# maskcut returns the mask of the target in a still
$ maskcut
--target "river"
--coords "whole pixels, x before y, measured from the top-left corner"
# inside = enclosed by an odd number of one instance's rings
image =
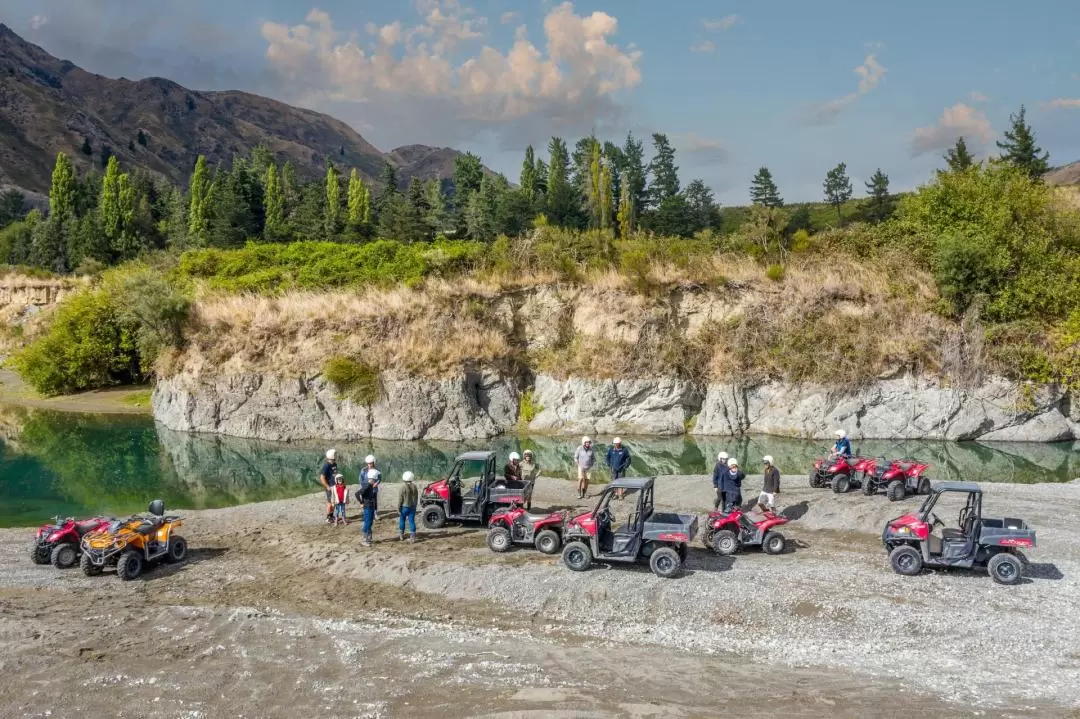
[[[509,451],[533,448],[546,476],[571,476],[570,456],[580,437],[510,436],[467,444],[415,441],[308,442],[285,444],[216,436],[191,435],[166,430],[143,416],[92,415],[0,407],[0,526],[33,526],[55,515],[124,514],[143,510],[150,499],[163,498],[169,508],[213,508],[300,495],[317,490],[316,473],[326,446],[336,446],[344,473],[354,482],[365,455],[374,452],[387,479],[396,482],[405,469],[413,470],[421,482],[437,478],[460,450],[493,448],[502,462]],[[915,457],[931,462],[932,479],[963,479],[1023,483],[1069,481],[1080,476],[1080,443],[1033,444],[918,441],[867,441],[854,444],[861,454]],[[803,482],[811,460],[821,453],[825,442],[761,436],[742,438],[623,438],[633,457],[631,475],[707,474],[721,449],[740,459],[748,473],[758,472],[762,455],[770,454],[789,481]],[[596,437],[602,452],[609,437]]]

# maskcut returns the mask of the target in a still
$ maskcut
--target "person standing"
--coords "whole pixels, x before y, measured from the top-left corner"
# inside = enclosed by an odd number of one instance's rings
[[[780,474],[778,468],[774,467],[772,455],[763,456],[764,468],[763,488],[758,499],[758,507],[762,512],[775,510],[775,500],[780,491]]]
[[[375,519],[377,508],[377,493],[376,479],[374,475],[368,475],[366,484],[363,485],[360,492],[360,496],[363,507],[363,526],[362,530],[364,546],[372,546],[372,526]]]
[[[590,437],[586,436],[582,438],[581,446],[577,447],[574,453],[574,461],[577,469],[578,479],[578,499],[585,499],[591,475],[591,470],[595,463],[596,459],[596,455]]]
[[[381,471],[377,469],[375,456],[370,454],[365,457],[365,467],[361,470],[359,480],[361,489],[366,486],[370,478],[374,477],[374,482],[375,492],[377,495],[382,479]],[[377,512],[374,518],[377,519]]]
[[[520,464],[521,476],[522,480],[535,482],[540,474],[540,467],[534,458],[534,453],[530,448],[523,451],[523,458]]]
[[[615,437],[606,454],[606,462],[612,474],[612,480],[624,477],[631,464],[631,457],[628,449],[623,447],[621,438]]]
[[[713,470],[712,481],[714,489],[714,509],[724,508],[726,504],[724,500],[723,481],[723,477],[727,470],[728,454],[722,451],[718,455],[717,460]]]
[[[741,506],[742,502],[741,488],[745,475],[739,468],[738,461],[734,458],[728,459],[728,471],[723,475],[724,509],[725,512],[730,512],[735,508]]]
[[[320,471],[319,477],[319,481],[324,490],[326,505],[326,524],[334,524],[334,505],[333,488],[335,484],[334,478],[337,473],[336,450],[332,448],[326,451],[325,456],[325,460]]]
[[[402,476],[402,485],[399,495],[398,507],[399,515],[399,541],[404,541],[406,521],[409,526],[409,542],[413,544],[416,540],[416,533],[415,516],[418,503],[418,490],[414,482],[415,477],[412,471],[405,471]]]
[[[344,476],[339,473],[334,476],[335,484],[333,488],[333,493],[335,502],[334,509],[334,518],[335,526],[347,526],[347,507],[349,495]]]

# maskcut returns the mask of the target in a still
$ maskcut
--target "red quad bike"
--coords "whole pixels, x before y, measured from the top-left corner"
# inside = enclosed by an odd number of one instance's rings
[[[487,539],[488,546],[492,551],[501,553],[509,550],[513,544],[523,544],[532,545],[542,553],[551,555],[558,553],[562,545],[562,536],[566,515],[562,512],[554,512],[546,514],[533,514],[518,504],[510,507],[497,509],[491,517]]]
[[[488,451],[465,452],[456,458],[454,466],[446,477],[426,486],[421,494],[419,512],[422,524],[429,529],[440,529],[449,521],[486,524],[497,509],[508,505],[523,504],[526,509],[530,508],[534,485],[532,481],[512,482],[508,484],[501,475],[497,474],[495,453]]]
[[[759,546],[767,554],[780,554],[786,546],[786,541],[783,535],[773,528],[787,523],[789,518],[767,511],[757,521],[737,507],[728,513],[717,511],[711,512],[708,516],[702,538],[704,545],[721,555],[732,555],[747,546]]]
[[[899,501],[913,495],[927,495],[931,493],[932,481],[924,475],[930,465],[911,459],[897,459],[890,462],[883,459],[876,460],[872,471],[867,471],[861,480],[863,493],[869,497],[884,489],[889,501]]]
[[[1016,518],[992,519],[982,517],[982,491],[978,485],[968,482],[942,482],[934,485],[918,512],[899,517],[886,523],[882,537],[893,570],[898,574],[912,576],[919,574],[923,568],[984,568],[995,582],[1008,585],[1019,583],[1023,575],[1024,559],[1019,550],[1036,546],[1036,533],[1024,521]],[[947,528],[933,510],[940,497],[948,493],[967,493],[966,502],[958,517],[958,528]],[[934,533],[939,524],[942,529]]]
[[[815,460],[813,468],[809,474],[809,483],[812,488],[823,488],[831,486],[834,492],[845,493],[850,489],[853,476],[860,470],[859,466],[868,461],[864,458],[855,457],[849,458],[839,455],[831,454],[824,458]]]
[[[564,564],[573,571],[586,571],[595,560],[614,563],[630,563],[647,562],[652,572],[660,577],[671,578],[679,573],[687,556],[688,544],[697,535],[698,521],[697,516],[654,512],[653,493],[655,478],[618,478],[607,485],[595,509],[570,519],[564,534],[565,544],[562,556]],[[616,512],[627,511],[625,524],[617,523]],[[614,499],[621,493],[622,499]]]
[[[56,516],[53,524],[44,525],[37,530],[30,551],[31,560],[36,564],[53,564],[56,568],[65,569],[75,566],[81,553],[80,545],[83,535],[108,527],[113,518],[96,517],[77,521],[70,517],[65,519]]]

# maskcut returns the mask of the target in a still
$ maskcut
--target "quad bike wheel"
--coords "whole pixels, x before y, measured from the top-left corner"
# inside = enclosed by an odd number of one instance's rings
[[[181,563],[187,556],[188,548],[186,540],[180,536],[172,536],[169,540],[167,548],[167,553],[164,560],[169,563]]]
[[[439,529],[444,527],[447,521],[445,510],[438,504],[426,506],[422,511],[421,518],[422,524],[429,529]]]
[[[590,549],[585,543],[578,541],[573,541],[566,544],[563,549],[562,556],[565,566],[571,570],[580,572],[588,569],[592,562],[592,554]]]
[[[730,530],[720,530],[715,533],[712,548],[716,553],[725,556],[731,555],[737,552],[739,548],[739,540],[736,534]]]
[[[916,548],[908,545],[904,545],[894,548],[890,554],[890,563],[894,571],[899,574],[906,576],[916,576],[921,572],[923,565],[922,556]]]
[[[561,536],[556,532],[549,529],[539,531],[534,540],[534,545],[538,551],[548,555],[553,555],[557,553],[561,547]]]
[[[93,563],[90,558],[89,554],[83,553],[80,560],[80,567],[85,576],[99,576],[102,572],[102,567]]]
[[[816,475],[816,471],[811,471],[808,476],[809,480],[809,484],[811,488],[820,488],[820,484]]]
[[[850,488],[850,484],[849,477],[845,474],[838,474],[833,477],[831,484],[832,492],[840,494],[847,493]]]
[[[906,498],[906,491],[903,480],[894,480],[889,483],[886,489],[887,498],[891,501],[900,501]]]
[[[118,577],[125,581],[130,581],[135,579],[142,573],[144,562],[142,554],[136,550],[128,550],[123,553],[118,560],[116,569]]]
[[[710,528],[709,528],[701,534],[703,544],[706,548],[711,550],[713,547],[714,535],[714,531]]]
[[[35,540],[31,545],[29,549],[31,561],[35,564],[42,565],[49,564],[50,560],[50,550],[48,546],[40,544]]]
[[[650,568],[655,575],[662,578],[671,578],[677,575],[681,569],[683,563],[677,551],[671,547],[660,547],[653,552],[650,558]]]
[[[1023,565],[1019,558],[1009,553],[999,553],[990,558],[987,566],[987,570],[992,579],[997,583],[1005,585],[1011,585],[1019,583],[1023,575]]]
[[[861,489],[863,494],[867,496],[873,496],[876,492],[876,488],[874,483],[871,477],[866,476],[862,483]]]
[[[917,492],[920,495],[929,495],[932,490],[932,484],[929,478],[923,477],[919,481]]]
[[[773,555],[781,554],[786,547],[786,539],[781,533],[773,531],[769,531],[763,539],[762,546],[763,551],[768,554]]]
[[[75,544],[71,543],[62,543],[54,547],[51,553],[50,560],[53,566],[59,569],[67,569],[73,567],[78,561],[79,556]]]
[[[505,527],[498,527],[492,527],[487,534],[487,544],[492,551],[499,553],[508,552],[512,545],[510,533]]]

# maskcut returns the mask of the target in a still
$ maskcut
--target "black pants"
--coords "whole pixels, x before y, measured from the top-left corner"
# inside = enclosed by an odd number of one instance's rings
[[[716,494],[714,501],[714,509],[718,509],[722,507],[726,506],[725,495],[726,497],[726,493],[714,487]]]

